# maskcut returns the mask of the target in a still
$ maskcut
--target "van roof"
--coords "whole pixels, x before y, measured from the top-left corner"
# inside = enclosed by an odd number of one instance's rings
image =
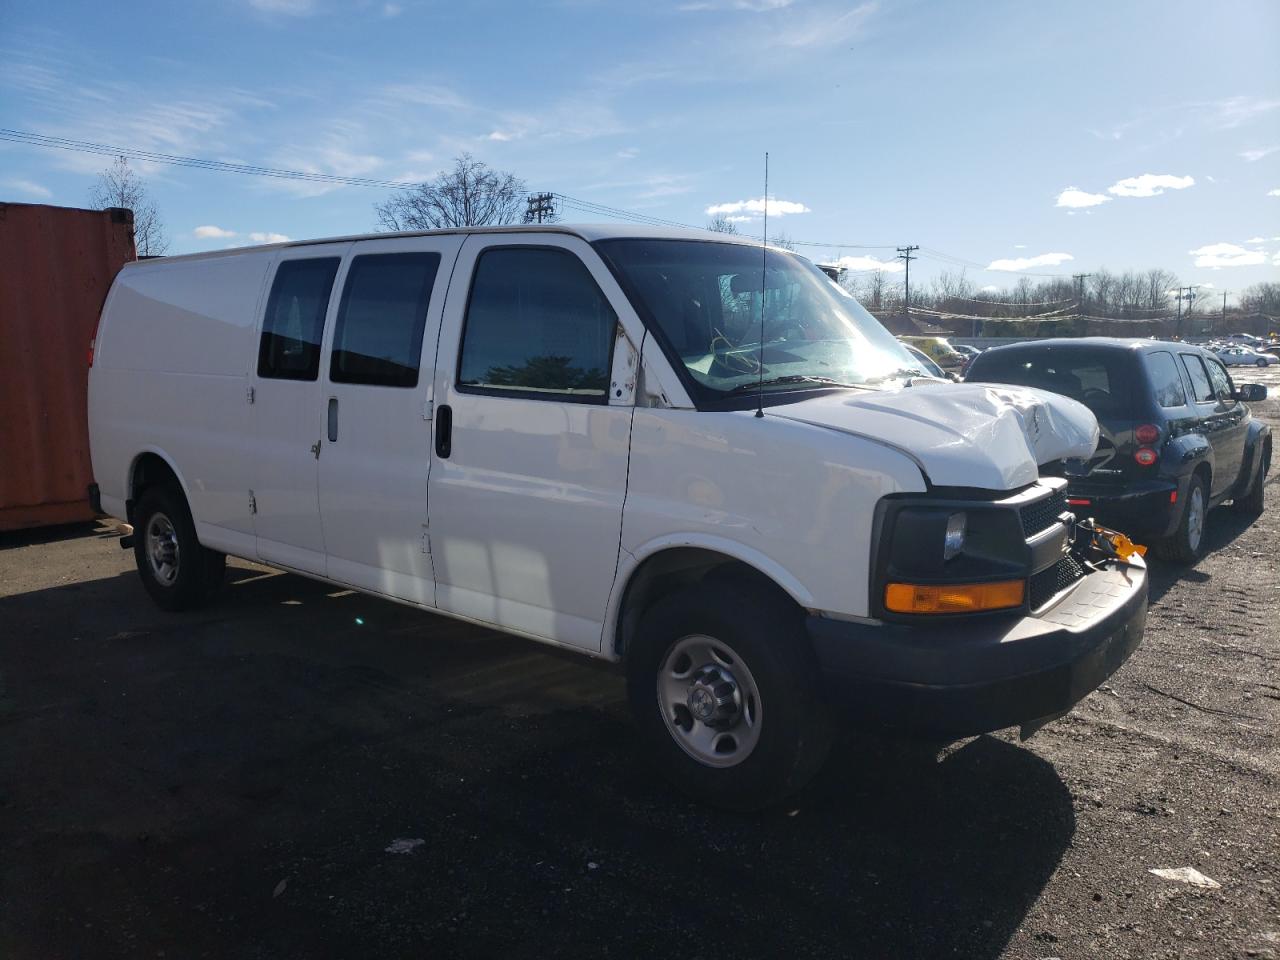
[[[1205,350],[1201,346],[1183,341],[1154,340],[1146,338],[1094,337],[1038,339],[991,347],[986,353],[1001,352],[1013,352],[1021,350],[1049,347],[1057,349],[1098,349],[1139,351],[1150,349],[1168,350],[1173,347],[1192,350]]]
[[[448,235],[549,233],[575,236],[587,242],[608,239],[674,239],[758,245],[758,241],[741,235],[719,233],[700,229],[625,223],[572,224],[542,224],[462,227],[446,229],[358,234],[308,240],[292,240],[281,243],[235,247],[211,251],[152,258],[136,261],[125,266],[196,260],[241,254],[247,252],[371,240]]]

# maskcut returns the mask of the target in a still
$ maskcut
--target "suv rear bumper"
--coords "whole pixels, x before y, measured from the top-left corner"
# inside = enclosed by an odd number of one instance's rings
[[[1141,642],[1145,626],[1148,590],[1146,565],[1137,557],[1133,565],[1112,564],[1083,578],[1058,604],[1033,616],[983,618],[921,626],[857,623],[813,616],[806,620],[811,641],[836,702],[894,728],[941,736],[969,736],[1061,715],[1095,689],[1124,663]]]
[[[1156,478],[1139,484],[1110,487],[1069,482],[1067,494],[1070,508],[1078,519],[1094,518],[1101,524],[1124,533],[1140,543],[1161,539],[1173,532],[1181,518],[1187,479]],[[1080,499],[1089,500],[1088,504],[1070,503]],[[1170,499],[1176,493],[1176,499]]]

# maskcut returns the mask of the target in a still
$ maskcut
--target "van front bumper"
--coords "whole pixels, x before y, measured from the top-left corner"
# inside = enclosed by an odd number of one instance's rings
[[[1036,722],[1065,713],[1115,672],[1141,643],[1146,621],[1148,587],[1146,565],[1136,556],[1132,565],[1113,563],[1084,577],[1060,602],[1031,616],[995,616],[921,625],[857,623],[817,616],[807,618],[808,633],[835,703],[890,728],[930,735],[958,737],[974,735],[1017,725],[1037,726]]]

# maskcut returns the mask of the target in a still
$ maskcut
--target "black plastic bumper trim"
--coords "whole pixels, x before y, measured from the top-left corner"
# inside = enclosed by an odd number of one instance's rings
[[[806,619],[810,637],[834,701],[889,727],[954,736],[973,735],[1024,723],[1069,710],[1119,668],[1140,644],[1145,627],[1148,588],[1146,567],[1140,562],[1134,566],[1114,565],[1086,576],[1056,605],[1033,616],[1006,617],[920,626],[854,623],[813,616]]]

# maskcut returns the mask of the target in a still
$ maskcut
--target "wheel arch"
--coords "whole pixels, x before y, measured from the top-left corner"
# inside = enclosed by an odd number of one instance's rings
[[[644,610],[657,599],[671,592],[700,581],[714,572],[743,578],[801,608],[812,608],[813,598],[797,579],[763,554],[735,542],[716,538],[666,537],[652,542],[633,555],[624,549],[607,613],[603,652],[611,659],[622,660]]]
[[[127,497],[126,508],[128,522],[132,523],[135,504],[145,489],[158,484],[173,481],[177,483],[187,504],[191,502],[187,485],[182,475],[168,454],[156,447],[147,447],[136,454],[130,462],[125,488]]]

